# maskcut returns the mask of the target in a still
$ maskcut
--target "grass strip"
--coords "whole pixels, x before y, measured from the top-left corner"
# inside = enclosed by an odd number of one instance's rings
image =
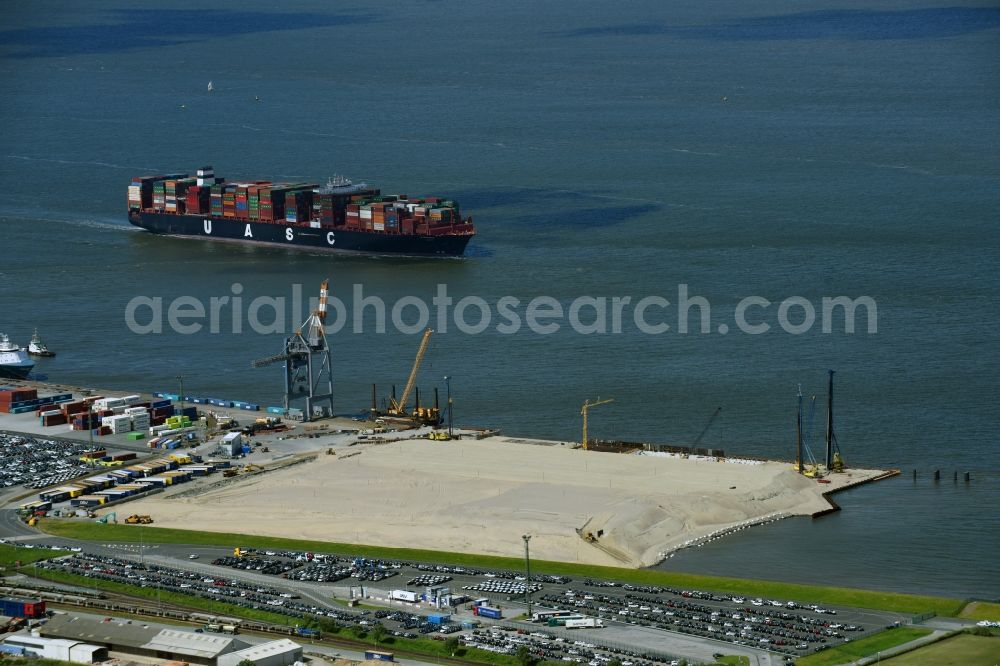
[[[532,570],[537,573],[562,575],[679,588],[697,588],[751,597],[761,597],[864,608],[911,614],[933,613],[937,615],[952,616],[957,615],[964,605],[961,600],[930,596],[735,578],[644,569],[635,569],[538,560],[532,560]],[[260,549],[279,549],[330,553],[381,559],[413,561],[491,569],[522,570],[523,559],[428,550],[351,544],[218,532],[209,532],[145,526],[141,539],[146,542],[217,546],[228,548],[250,546]],[[54,519],[40,522],[39,526],[50,534],[73,539],[96,541],[138,542],[141,536],[135,526]]]
[[[987,602],[974,601],[969,603],[960,613],[959,617],[966,619],[981,621],[981,620],[1000,621],[1000,604]]]
[[[0,568],[9,573],[13,570],[18,561],[25,565],[35,562],[70,554],[66,551],[35,548],[30,548],[19,547],[8,544],[0,544]]]
[[[882,659],[881,663],[887,666],[995,666],[997,659],[996,655],[1000,652],[1000,637],[976,635],[961,633],[915,649],[888,659]]]
[[[833,666],[850,662],[904,644],[931,634],[933,630],[917,627],[900,627],[887,630],[859,640],[841,644],[837,646],[796,660],[796,666]]]

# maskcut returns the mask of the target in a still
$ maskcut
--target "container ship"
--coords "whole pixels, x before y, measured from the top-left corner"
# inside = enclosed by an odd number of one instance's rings
[[[134,177],[128,189],[128,216],[132,224],[157,234],[318,250],[413,255],[462,255],[475,232],[471,217],[463,219],[457,201],[434,197],[409,197],[405,195],[386,195],[364,183],[356,184],[342,177],[332,178],[323,186],[313,183],[231,182],[215,177],[213,167],[208,166],[196,169],[196,175],[176,174]]]

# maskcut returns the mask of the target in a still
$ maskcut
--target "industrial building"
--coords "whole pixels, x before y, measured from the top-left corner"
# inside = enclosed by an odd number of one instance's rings
[[[237,666],[241,661],[248,660],[252,661],[258,666],[289,666],[302,660],[303,652],[302,646],[288,639],[281,639],[265,643],[259,644],[235,652],[231,652],[220,656],[217,661],[217,666]]]
[[[283,639],[252,645],[231,636],[157,627],[140,622],[117,619],[106,620],[68,615],[57,615],[35,631],[44,639],[61,639],[67,643],[79,644],[83,640],[92,648],[104,650],[104,658],[138,656],[210,666],[237,666],[241,661],[250,660],[261,666],[288,666],[302,659],[302,647],[291,640]]]
[[[76,640],[56,638],[45,638],[28,634],[14,634],[3,639],[1,652],[26,656],[31,655],[43,658],[87,664],[108,660],[108,649]]]
[[[248,644],[232,637],[153,627],[139,622],[115,619],[106,620],[68,615],[57,615],[36,630],[42,638],[55,638],[81,641],[104,648],[113,658],[116,654],[143,656],[159,659],[185,662],[207,666],[216,666],[218,656],[247,648]]]

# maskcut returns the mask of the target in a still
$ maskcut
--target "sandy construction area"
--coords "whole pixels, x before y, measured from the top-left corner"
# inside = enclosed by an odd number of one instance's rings
[[[512,556],[523,556],[522,534],[530,534],[533,558],[635,567],[651,565],[688,540],[774,514],[809,515],[829,507],[821,492],[880,472],[859,470],[833,476],[832,485],[822,485],[796,474],[788,463],[740,464],[702,460],[587,452],[559,445],[540,445],[499,437],[475,441],[435,442],[420,440],[339,449],[337,456],[320,455],[315,461],[251,477],[246,481],[179,497],[155,496],[130,505],[130,511],[151,514],[159,526]],[[579,530],[603,533],[596,546],[581,538]]]

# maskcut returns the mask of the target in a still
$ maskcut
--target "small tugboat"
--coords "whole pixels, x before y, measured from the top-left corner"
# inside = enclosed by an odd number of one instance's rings
[[[35,365],[34,361],[30,359],[27,353],[17,345],[10,342],[9,338],[6,334],[0,333],[0,377],[22,379],[26,378]]]
[[[29,343],[27,350],[30,355],[41,357],[54,357],[56,354],[48,349],[38,336],[37,329],[35,329],[31,340]]]

